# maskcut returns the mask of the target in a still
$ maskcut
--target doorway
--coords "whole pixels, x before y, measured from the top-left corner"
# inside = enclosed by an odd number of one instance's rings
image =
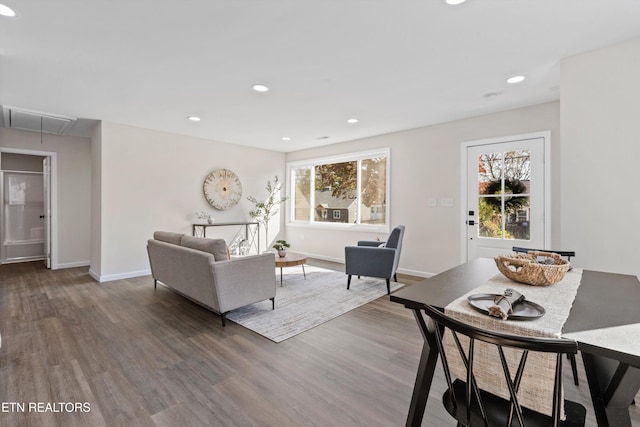
[[[492,257],[511,251],[513,246],[537,248],[545,248],[549,240],[549,226],[545,220],[549,215],[548,189],[549,183],[546,157],[549,152],[549,132],[479,141],[463,144],[463,169],[465,177],[463,198],[466,202],[464,231],[463,260],[471,260],[478,257]]]
[[[51,266],[51,188],[50,169],[51,157],[43,153],[33,154],[22,151],[1,149],[0,157],[0,263],[10,263],[43,260],[49,269]]]

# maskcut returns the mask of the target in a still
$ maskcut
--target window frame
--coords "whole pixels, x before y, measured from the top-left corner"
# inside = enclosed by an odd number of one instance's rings
[[[286,162],[286,184],[288,200],[286,212],[286,218],[287,226],[363,231],[380,232],[389,232],[390,228],[391,184],[391,152],[390,147],[333,156],[312,158],[305,160]],[[357,194],[356,198],[357,208],[357,223],[327,222],[315,221],[313,217],[313,208],[310,209],[310,220],[296,220],[294,215],[295,207],[295,173],[297,169],[307,168],[311,169],[311,185],[313,189],[315,177],[314,169],[317,165],[338,163],[352,161],[358,161],[357,176]],[[385,174],[386,178],[385,187],[385,224],[360,224],[361,190],[361,166],[363,160],[370,159],[376,157],[386,157]],[[311,190],[311,201],[310,206],[314,206],[315,195]]]

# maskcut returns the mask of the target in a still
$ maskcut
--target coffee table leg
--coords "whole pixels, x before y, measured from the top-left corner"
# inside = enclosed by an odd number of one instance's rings
[[[281,284],[281,288],[283,285],[283,267],[280,267],[280,274]]]
[[[305,280],[306,280],[306,274],[304,266],[304,264],[302,264],[302,267]]]

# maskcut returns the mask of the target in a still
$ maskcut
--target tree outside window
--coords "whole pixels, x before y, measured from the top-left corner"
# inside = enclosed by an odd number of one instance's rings
[[[530,209],[530,185],[531,173],[530,154],[529,150],[500,153],[493,153],[483,154],[478,158],[479,198],[479,237],[530,240],[530,233],[529,215]]]

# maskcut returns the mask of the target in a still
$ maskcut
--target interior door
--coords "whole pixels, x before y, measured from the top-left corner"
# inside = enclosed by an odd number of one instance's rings
[[[50,157],[45,157],[43,160],[43,182],[44,204],[44,244],[45,262],[46,268],[51,268],[51,187]]]
[[[467,261],[479,257],[491,257],[509,252],[513,246],[545,248],[545,205],[544,137],[472,146],[467,147]]]
[[[2,228],[3,262],[14,262],[40,260],[44,259],[44,214],[43,184],[41,173],[27,172],[15,172],[3,171],[3,219]]]

